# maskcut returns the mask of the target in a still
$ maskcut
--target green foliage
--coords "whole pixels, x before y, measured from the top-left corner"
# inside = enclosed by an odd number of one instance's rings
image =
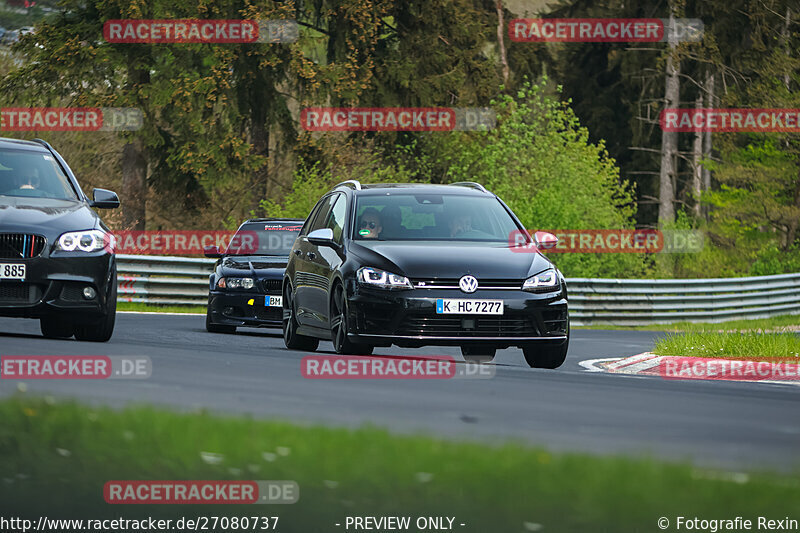
[[[790,227],[800,219],[800,207],[795,205],[795,191],[798,186],[798,167],[791,152],[767,134],[728,136],[720,140],[722,151],[721,161],[707,163],[720,183],[718,189],[703,193],[702,200],[710,209],[709,220],[702,228],[709,234],[708,245],[701,254],[682,261],[675,275],[690,277],[764,275],[800,271],[800,249],[796,243],[796,236],[790,239]]]
[[[245,4],[234,0],[199,6],[193,2],[154,3],[95,0],[90,1],[64,0],[58,12],[48,17],[37,26],[36,33],[23,38],[15,50],[27,57],[25,63],[5,76],[0,84],[0,93],[7,101],[25,105],[53,105],[137,107],[144,113],[144,128],[134,133],[119,133],[120,138],[141,140],[149,168],[149,183],[158,192],[171,194],[171,206],[190,207],[204,202],[217,191],[229,189],[235,183],[244,181],[266,163],[266,154],[255,152],[240,128],[248,109],[241,113],[238,101],[237,58],[242,55],[269,56],[275,63],[288,62],[291,54],[287,49],[268,45],[148,44],[108,43],[102,37],[103,22],[109,19],[244,18]],[[281,18],[281,7],[264,7],[252,18]]]
[[[505,96],[492,103],[498,114],[497,128],[487,132],[454,132],[413,137],[395,149],[390,163],[372,158],[366,149],[359,161],[348,169],[335,171],[330,166],[323,170],[318,164],[297,172],[291,191],[279,202],[269,199],[262,202],[262,209],[269,216],[306,216],[318,198],[334,184],[347,179],[358,179],[363,182],[397,182],[416,181],[429,182],[476,181],[485,185],[507,203],[529,229],[601,229],[632,228],[633,202],[630,187],[619,179],[618,170],[601,145],[589,143],[587,130],[582,127],[567,103],[547,94],[545,86],[525,83],[515,97]],[[647,275],[649,261],[640,254],[571,254],[552,254],[553,259],[567,276],[624,277]]]
[[[713,165],[712,192],[702,199],[711,212],[708,247],[700,254],[685,257],[659,258],[658,275],[697,276],[747,275],[767,242],[776,242],[786,253],[797,239],[796,222],[800,216],[800,194],[800,146],[797,133],[770,133],[761,135],[741,134],[713,134]],[[714,102],[703,107],[779,108],[794,109],[800,107],[800,48],[797,4],[786,0],[749,0],[711,1],[690,0],[672,3],[680,17],[700,18],[704,24],[703,40],[696,43],[681,43],[675,52],[681,67],[681,107],[688,107],[699,93],[708,73],[716,74]],[[639,224],[654,224],[657,218],[658,176],[661,135],[656,119],[664,96],[664,47],[621,44],[569,43],[553,46],[556,75],[574,102],[573,109],[587,127],[593,140],[606,139],[609,151],[621,167],[621,175],[635,182],[639,200],[636,217]],[[556,4],[552,17],[630,17],[667,16],[668,3],[652,1],[626,2],[619,0],[577,0]],[[689,158],[679,157],[676,184],[676,206],[694,203],[690,178],[694,134],[679,134],[679,150]],[[751,143],[759,149],[771,143],[772,147],[761,154],[750,153],[746,162],[735,153]],[[670,263],[678,270],[670,273]]]
[[[330,170],[321,170],[319,165],[314,165],[307,169],[303,168],[296,170],[290,193],[283,196],[283,201],[279,203],[272,199],[265,199],[260,202],[260,208],[267,217],[307,218],[311,210],[322,195],[329,190],[334,183]]]
[[[712,207],[711,221],[727,237],[757,231],[761,228],[780,233],[785,232],[790,222],[800,218],[800,207],[793,206],[795,189],[798,178],[798,170],[792,156],[784,149],[779,148],[776,140],[763,135],[754,139],[742,147],[727,145],[722,163],[708,163],[721,185],[718,191],[709,192],[703,199]]]
[[[614,228],[648,227],[656,218],[658,151],[661,133],[655,120],[663,93],[663,44],[632,48],[629,43],[527,43],[504,41],[511,76],[503,80],[495,3],[484,0],[321,0],[306,2],[231,0],[191,2],[184,1],[59,0],[57,11],[37,21],[37,30],[0,58],[0,94],[6,106],[133,106],[143,109],[146,124],[139,133],[88,133],[84,136],[43,135],[81,166],[81,181],[102,186],[121,182],[120,146],[134,139],[148,162],[147,228],[236,227],[246,214],[304,216],[320,193],[342,180],[446,182],[456,180],[478,180],[505,199],[531,229]],[[707,247],[700,254],[655,258],[632,254],[552,254],[559,266],[570,276],[731,276],[797,270],[800,239],[800,136],[795,133],[713,135],[712,190],[701,197],[709,213],[708,220],[677,220],[677,226],[697,227],[708,233]],[[682,65],[681,102],[692,102],[708,69],[717,73],[716,106],[800,108],[800,72],[798,12],[786,24],[787,0],[678,1],[679,16],[704,20],[703,42],[679,45],[676,53]],[[307,105],[380,106],[494,106],[499,116],[498,128],[489,132],[403,132],[320,134],[300,131],[297,120],[298,111]],[[301,23],[300,41],[290,44],[112,44],[102,38],[103,21],[112,18],[203,18],[296,19]],[[658,1],[576,0],[547,6],[553,17],[664,17],[667,5]],[[694,205],[686,163],[681,157],[676,183],[677,205]],[[505,22],[522,15],[519,3],[506,2]],[[526,84],[525,79],[538,79],[550,71],[564,93],[552,83]],[[25,17],[41,18],[40,5],[54,6],[54,0],[41,0]],[[693,136],[681,133],[678,149],[689,154]]]
[[[0,25],[7,30],[19,29],[28,26],[33,26],[48,15],[47,9],[53,10],[57,7],[58,0],[35,0],[32,6],[27,8],[14,7],[5,2],[0,7]]]
[[[556,531],[560,532],[611,531],[618,533],[653,531],[658,516],[728,516],[733,508],[739,516],[795,517],[800,497],[795,465],[786,465],[786,475],[769,472],[737,474],[747,482],[732,483],[730,473],[705,470],[688,463],[663,462],[653,459],[551,452],[521,444],[459,442],[422,435],[399,435],[367,425],[352,430],[243,417],[223,417],[205,412],[177,413],[145,406],[118,409],[89,407],[50,398],[40,399],[17,396],[0,401],[1,499],[16,516],[36,520],[38,516],[86,519],[119,519],[119,506],[104,504],[102,488],[108,480],[174,479],[179,480],[294,480],[301,489],[297,503],[254,510],[252,505],[217,505],[207,514],[217,516],[279,515],[278,532],[332,531],[332,524],[362,508],[372,516],[413,516],[455,516],[465,527],[454,526],[454,531],[474,532]],[[182,516],[196,518],[199,506],[151,504],[127,511],[126,518],[176,519]],[[528,496],[524,505],[520,505],[521,495]]]
[[[290,191],[283,196],[280,202],[269,198],[261,201],[259,207],[264,216],[275,217],[306,218],[319,198],[337,184],[349,180],[357,180],[363,183],[409,182],[418,181],[416,173],[403,167],[383,164],[364,151],[361,157],[352,167],[342,168],[330,165],[324,166],[318,163],[307,165],[301,164],[295,174]],[[254,211],[250,216],[256,216]]]
[[[587,129],[582,127],[567,103],[548,93],[545,78],[541,85],[524,84],[514,96],[503,95],[492,104],[498,115],[497,128],[486,132],[468,132],[453,135],[444,143],[460,149],[444,151],[443,157],[449,162],[448,181],[470,180],[482,183],[504,200],[520,218],[527,229],[617,229],[633,227],[632,215],[635,209],[629,184],[619,179],[619,173],[614,161],[608,155],[602,143],[596,144],[589,142]],[[567,276],[622,277],[637,277],[647,275],[647,260],[640,254],[568,254],[551,254],[553,259]]]
[[[704,164],[712,170],[715,187],[702,195],[702,202],[709,208],[707,228],[712,247],[704,255],[706,259],[714,257],[714,263],[685,264],[698,276],[721,275],[763,275],[800,271],[800,134],[788,132],[714,134],[713,139],[718,155]],[[735,4],[726,8],[727,16],[738,17],[741,21],[736,30],[718,25],[712,27],[720,46],[717,51],[728,67],[740,77],[722,95],[721,107],[800,109],[800,38],[797,9],[788,9],[788,3],[772,0],[765,2],[746,2],[746,9],[735,9]],[[747,35],[747,46],[742,46],[742,35]],[[792,17],[787,23],[787,12]]]
[[[750,274],[758,276],[800,272],[800,246],[796,245],[787,250],[780,250],[776,244],[773,243],[768,246],[761,249],[756,260],[751,266]]]

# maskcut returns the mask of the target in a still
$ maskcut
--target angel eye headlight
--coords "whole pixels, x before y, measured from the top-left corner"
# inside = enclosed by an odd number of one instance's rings
[[[84,230],[86,231],[69,232],[61,235],[57,241],[56,245],[56,249],[61,251],[72,252],[74,251],[93,252],[101,250],[107,246],[113,247],[113,237],[101,230]]]
[[[76,249],[78,244],[78,239],[76,239],[74,234],[66,234],[61,236],[58,242],[59,244],[59,248],[66,251],[72,251]]]

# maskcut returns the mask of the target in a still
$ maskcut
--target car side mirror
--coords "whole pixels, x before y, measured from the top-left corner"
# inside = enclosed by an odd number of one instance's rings
[[[309,243],[320,246],[325,246],[333,248],[338,248],[337,244],[334,240],[333,230],[329,228],[322,228],[310,232],[307,237]]]
[[[105,189],[95,188],[93,191],[93,200],[89,203],[90,207],[106,209],[112,209],[120,207],[120,201],[117,194],[115,192]]]
[[[558,244],[559,240],[556,235],[548,232],[540,231],[534,232],[534,241],[536,246],[543,249],[552,249]]]
[[[219,258],[223,256],[219,249],[217,245],[204,246],[204,256],[210,258]]]

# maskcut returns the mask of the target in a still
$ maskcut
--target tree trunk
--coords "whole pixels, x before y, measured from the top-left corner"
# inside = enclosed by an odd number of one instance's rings
[[[146,226],[147,171],[147,161],[145,157],[141,140],[133,139],[124,145],[122,156],[122,196],[121,200],[123,225],[123,230],[144,230]]]
[[[700,162],[702,158],[703,138],[703,131],[697,131],[694,136],[692,156],[693,154],[693,160],[692,191],[694,196],[693,213],[698,219],[701,215],[701,203],[700,199],[703,191],[702,186],[702,166]],[[703,95],[701,90],[697,96],[695,103],[695,109],[700,110],[703,106]]]
[[[509,77],[509,69],[504,41],[505,35],[505,28],[503,12],[503,5],[502,0],[496,0],[496,7],[498,18],[497,34],[500,57],[502,65],[503,82],[507,85]]]
[[[257,116],[261,116],[260,120],[254,118],[251,131],[251,136],[250,140],[253,146],[253,152],[269,158],[270,154],[269,147],[269,133],[266,127],[266,117],[257,112],[253,114]],[[267,198],[269,193],[269,184],[268,179],[270,166],[268,158],[267,162],[259,169],[253,173],[251,190],[257,191],[255,195],[251,200],[251,209],[258,211],[260,208],[260,201]]]
[[[782,27],[781,37],[786,55],[790,55],[789,42],[789,32],[791,17],[792,15],[791,8],[787,6],[786,11],[785,19],[783,29]],[[783,77],[784,83],[787,90],[790,88],[790,73],[788,68]]]
[[[675,220],[674,197],[676,174],[677,152],[677,132],[670,132],[662,131],[661,161],[660,172],[659,201],[659,224],[669,223]],[[670,39],[666,67],[665,95],[664,108],[677,108],[679,104],[679,84],[680,62],[675,56],[676,43]],[[671,12],[670,19],[670,29],[674,23],[674,18]]]
[[[714,108],[715,77],[712,70],[708,69],[704,85],[706,96],[706,108]],[[703,159],[710,159],[712,148],[712,133],[709,131],[705,131],[703,141]],[[704,167],[702,170],[703,184],[703,190],[708,191],[711,189],[711,177],[710,170]],[[705,216],[708,217],[708,210],[705,208]]]
[[[121,203],[123,211],[123,230],[146,230],[146,205],[148,189],[147,183],[148,173],[148,159],[143,141],[135,135],[123,146],[122,161],[122,194]],[[136,67],[137,61],[136,52],[131,49],[128,54],[127,83],[133,90],[150,83],[150,74],[149,70]],[[139,101],[138,107],[143,110],[146,117],[148,113],[146,101]]]
[[[270,136],[270,169],[267,193],[268,197],[277,200],[282,201],[286,191],[290,191],[294,180],[294,172],[297,167],[297,157],[289,142],[288,135],[277,125],[271,129]]]
[[[790,217],[787,230],[786,239],[784,246],[784,251],[788,251],[793,245],[797,235],[798,226],[800,223],[800,216]],[[790,56],[789,41],[789,28],[792,14],[791,9],[787,7],[786,12],[785,21],[781,36],[786,54]],[[796,182],[792,207],[798,212],[800,212],[800,161],[796,163],[798,173]],[[783,80],[787,91],[790,90],[790,81],[789,68],[784,74]],[[784,138],[784,146],[789,149],[789,138]]]

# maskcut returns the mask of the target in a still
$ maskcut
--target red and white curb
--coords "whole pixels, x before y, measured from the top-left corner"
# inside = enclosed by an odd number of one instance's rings
[[[796,370],[791,373],[785,371],[787,367],[796,365],[796,363],[781,364],[759,361],[661,356],[648,352],[628,357],[593,359],[581,361],[579,365],[589,372],[602,372],[618,374],[644,376],[654,376],[672,380],[694,380],[739,381],[800,386],[800,377]],[[770,377],[784,376],[789,379],[764,379],[765,376]],[[699,365],[703,371],[698,373],[693,365]]]

